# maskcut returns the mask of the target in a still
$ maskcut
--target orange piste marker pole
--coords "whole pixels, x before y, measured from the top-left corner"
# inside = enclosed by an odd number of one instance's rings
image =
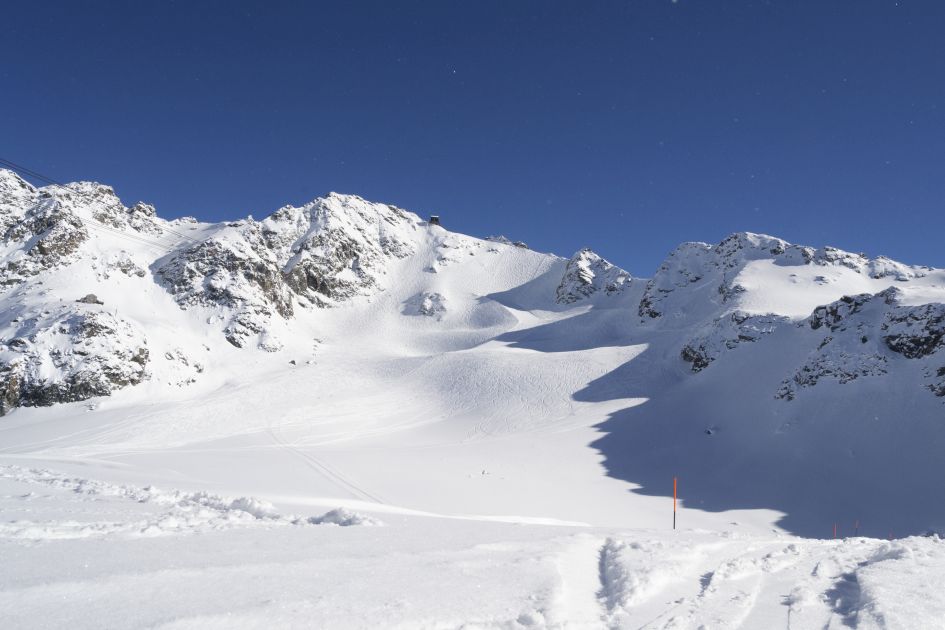
[[[676,530],[676,522],[677,500],[677,479],[674,475],[673,484],[673,529]]]

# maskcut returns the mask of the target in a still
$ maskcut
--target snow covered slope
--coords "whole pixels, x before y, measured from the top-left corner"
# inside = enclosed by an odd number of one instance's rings
[[[57,600],[128,592],[122,577],[134,565],[117,563],[83,575],[80,559],[107,545],[148,564],[177,544],[188,572],[208,563],[188,534],[212,535],[217,551],[235,537],[280,559],[263,575],[231,558],[207,572],[222,583],[284,588],[279,576],[322,570],[371,570],[442,573],[443,588],[428,584],[443,606],[428,606],[379,578],[357,596],[330,589],[318,606],[307,588],[293,588],[285,605],[258,600],[238,619],[257,627],[279,607],[287,624],[370,627],[394,618],[405,627],[454,627],[468,622],[500,627],[640,627],[691,627],[710,617],[720,627],[779,625],[787,610],[794,626],[811,627],[901,614],[891,581],[900,573],[945,565],[945,555],[934,540],[814,542],[793,537],[832,538],[833,528],[883,539],[945,530],[945,493],[936,478],[945,437],[945,272],[836,250],[793,245],[769,236],[739,232],[716,245],[689,242],[676,248],[650,279],[636,278],[585,248],[566,260],[498,237],[484,240],[447,231],[399,208],[335,193],[266,217],[216,224],[161,219],[147,203],[125,206],[109,187],[92,183],[36,188],[9,171],[0,171],[0,487],[0,546],[20,563],[0,572],[10,596],[0,600],[0,622],[24,600],[40,608]],[[125,625],[228,625],[223,612],[241,599],[225,596],[204,604],[187,599],[165,568],[139,579],[188,602],[168,616],[149,606]],[[522,577],[521,588],[497,585],[490,609],[451,596],[446,585],[480,582],[495,562]],[[68,584],[44,589],[52,575],[30,560],[57,549],[76,562]],[[292,563],[288,548],[313,538],[336,550],[326,564]],[[385,522],[371,534],[326,532],[318,523],[367,524]],[[670,533],[672,477],[680,481],[680,532]],[[394,565],[427,541],[434,545],[406,569]],[[362,564],[344,569],[350,545],[363,545]],[[467,561],[468,573],[447,567]],[[84,625],[64,615],[62,625]]]

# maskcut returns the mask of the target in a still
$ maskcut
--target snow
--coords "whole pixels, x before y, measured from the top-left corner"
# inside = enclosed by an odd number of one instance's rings
[[[731,532],[568,528],[388,514],[385,527],[344,527],[282,523],[271,519],[263,517],[228,520],[225,528],[181,523],[158,534],[99,529],[84,537],[55,535],[68,525],[28,540],[0,536],[5,568],[0,574],[0,621],[6,627],[234,627],[480,627],[484,628],[573,627],[603,628],[778,627],[935,627],[945,599],[930,579],[945,570],[942,540],[936,538],[813,540],[778,534],[757,535]],[[0,480],[4,514],[28,511],[52,518],[71,514],[77,532],[84,518],[113,517],[154,507],[102,492],[73,492],[70,487],[44,486],[32,496],[20,491],[37,485],[32,473],[21,473],[15,482],[6,473]]]
[[[945,614],[945,547],[927,531],[945,532],[945,506],[937,472],[945,441],[942,330],[945,272],[742,232],[716,245],[684,243],[649,280],[633,277],[586,249],[566,259],[506,243],[452,233],[395,207],[337,193],[254,220],[215,225],[160,219],[145,203],[125,207],[110,188],[95,184],[70,185],[75,194],[33,188],[0,170],[0,219],[24,232],[4,227],[4,261],[26,260],[0,295],[0,370],[16,358],[35,357],[27,385],[64,383],[72,401],[37,407],[7,388],[0,435],[0,627],[677,628],[935,627]],[[66,387],[78,374],[114,377],[103,392]],[[111,333],[86,338],[65,324],[83,316]],[[52,234],[64,245],[61,256],[29,253]],[[672,477],[680,478],[679,530],[672,530]],[[145,365],[131,360],[139,347],[148,350]],[[90,292],[103,304],[76,303]]]
[[[173,534],[190,534],[236,527],[310,524],[314,525],[327,524],[342,526],[363,525],[381,525],[382,521],[342,508],[334,509],[322,515],[306,518],[280,514],[271,503],[252,497],[223,497],[205,492],[185,492],[177,490],[162,490],[151,486],[143,488],[72,477],[46,469],[26,469],[16,466],[2,466],[0,470],[0,479],[27,485],[37,485],[56,490],[58,495],[71,492],[74,501],[96,502],[101,498],[115,498],[142,504],[152,504],[158,508],[145,520],[105,521],[55,520],[41,522],[17,519],[0,524],[0,539],[6,538],[39,541],[121,535],[130,536],[155,536]],[[12,507],[10,512],[42,512],[35,505],[49,502],[54,496],[39,495],[32,491],[19,497],[28,501],[28,508]]]

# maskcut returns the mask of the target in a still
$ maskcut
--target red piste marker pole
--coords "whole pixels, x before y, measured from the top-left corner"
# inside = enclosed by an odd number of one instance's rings
[[[836,539],[837,537],[837,525],[835,522],[833,525],[833,539]]]
[[[855,537],[859,536],[858,535],[859,523],[858,518],[855,522]]]
[[[677,501],[677,479],[674,475],[673,482],[673,530],[677,529],[676,528],[676,523]]]

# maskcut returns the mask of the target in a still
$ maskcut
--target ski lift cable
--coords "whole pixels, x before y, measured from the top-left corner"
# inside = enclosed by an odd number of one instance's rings
[[[83,192],[72,188],[50,177],[6,159],[0,157],[0,165],[4,165],[51,185],[81,196]],[[183,233],[164,226],[162,229],[185,240],[193,241],[194,243],[199,242]]]
[[[4,158],[0,157],[0,166],[5,166],[20,173],[39,180],[49,185],[60,188],[67,192],[88,198],[83,191],[74,189],[52,178]],[[129,234],[109,227],[102,222],[90,223],[80,216],[76,216],[79,220],[88,225],[110,231],[117,235],[154,245],[165,250],[171,249],[164,244],[149,240],[143,237]],[[197,245],[200,241],[163,225],[162,230]]]

